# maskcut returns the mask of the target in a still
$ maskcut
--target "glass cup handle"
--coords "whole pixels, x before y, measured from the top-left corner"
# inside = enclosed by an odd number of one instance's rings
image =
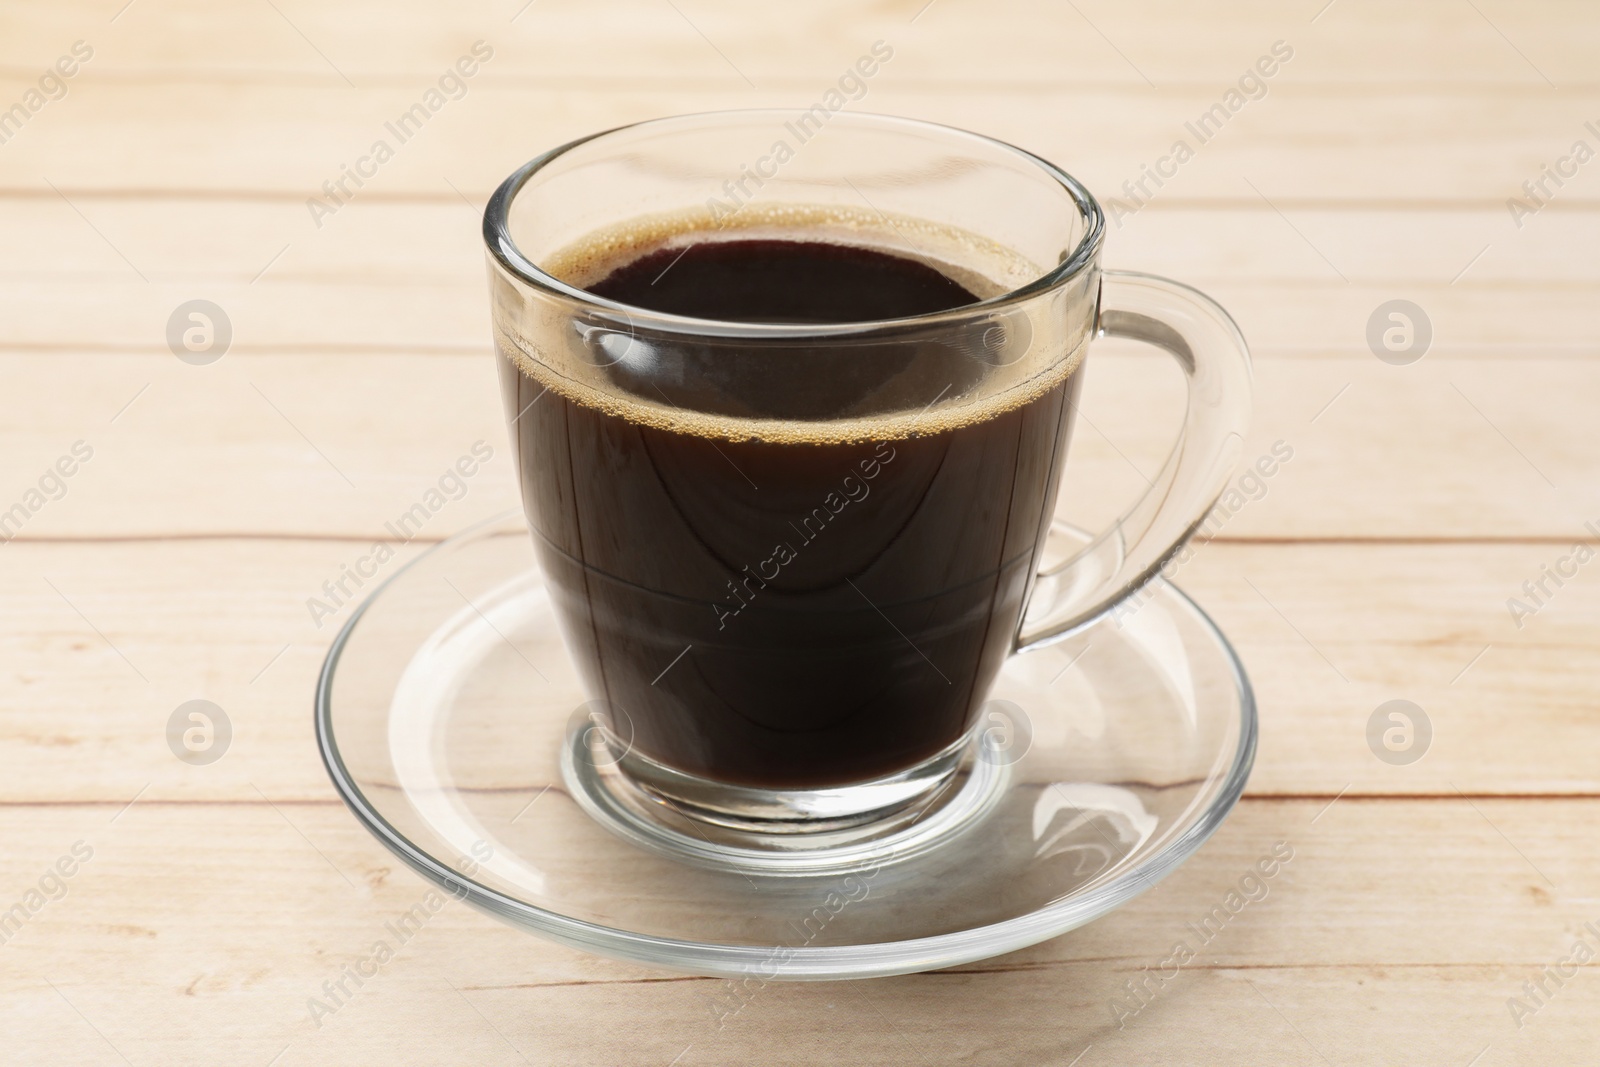
[[[1107,270],[1102,276],[1097,335],[1147,342],[1170,353],[1184,370],[1188,383],[1187,406],[1178,442],[1148,489],[1116,522],[1075,555],[1044,570],[1037,577],[1019,628],[1016,650],[1023,651],[1067,636],[1090,624],[1155,577],[1199,527],[1226,486],[1240,458],[1251,406],[1252,372],[1248,348],[1235,323],[1217,303],[1191,287],[1155,275]]]

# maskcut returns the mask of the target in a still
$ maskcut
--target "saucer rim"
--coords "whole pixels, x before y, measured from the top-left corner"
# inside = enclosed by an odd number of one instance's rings
[[[395,829],[362,792],[343,761],[333,727],[332,691],[340,657],[365,615],[390,587],[422,562],[506,523],[526,523],[521,509],[508,509],[472,524],[424,550],[375,587],[357,607],[331,643],[320,670],[314,696],[314,726],[320,757],[336,791],[363,827],[411,869],[452,896],[514,926],[583,951],[680,973],[732,978],[750,977],[759,968],[772,969],[776,950],[785,955],[776,975],[761,974],[761,981],[814,981],[891,976],[960,965],[1017,951],[1065,933],[1113,911],[1154,886],[1194,854],[1224,822],[1244,792],[1256,754],[1259,723],[1255,694],[1239,655],[1215,621],[1179,587],[1159,575],[1148,584],[1194,614],[1226,660],[1238,694],[1240,710],[1239,743],[1217,795],[1192,824],[1144,860],[1103,883],[1013,918],[928,937],[866,944],[798,947],[743,945],[659,937],[577,919],[509,896],[450,868]],[[1083,534],[1071,524],[1056,520],[1051,528]],[[1104,624],[1110,609],[1084,629]],[[1045,646],[1013,654],[1034,655]]]

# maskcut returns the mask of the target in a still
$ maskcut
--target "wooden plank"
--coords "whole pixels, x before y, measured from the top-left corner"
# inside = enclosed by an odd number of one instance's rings
[[[1216,542],[1199,548],[1177,579],[1218,622],[1244,658],[1260,705],[1263,738],[1250,792],[1266,796],[1510,794],[1600,795],[1590,681],[1600,666],[1600,594],[1588,566],[1518,627],[1505,603],[1565,549],[1550,544],[1283,545]],[[311,696],[325,648],[352,609],[342,605],[332,617],[314,617],[306,602],[367,547],[362,541],[232,540],[80,544],[13,543],[3,547],[0,593],[9,606],[0,643],[17,651],[19,667],[0,679],[0,706],[6,709],[4,801],[92,801],[116,806],[132,798],[244,800],[312,801],[332,797],[311,739]],[[220,704],[234,724],[233,751],[203,769],[180,763],[166,747],[166,721],[180,703],[197,697]],[[1432,722],[1432,746],[1411,766],[1385,764],[1368,746],[1368,722],[1380,705],[1398,698],[1419,704]]]
[[[1194,1063],[1195,1047],[1209,1058],[1245,1055],[1253,1062],[1385,1063],[1400,1058],[1462,1064],[1490,1045],[1503,1062],[1563,1054],[1587,1039],[1600,988],[1580,972],[1517,1029],[1505,1003],[1567,953],[1597,909],[1587,892],[1598,871],[1583,833],[1596,801],[1382,801],[1344,801],[1323,812],[1324,802],[1246,802],[1210,844],[1166,881],[1108,918],[1032,949],[951,971],[842,986],[765,984],[719,1030],[712,1009],[725,986],[579,955],[449,903],[319,1027],[307,1002],[390,934],[385,925],[424,897],[428,887],[388,856],[338,807],[135,805],[111,824],[106,809],[5,809],[4,856],[18,895],[77,840],[95,852],[67,883],[67,896],[43,907],[5,946],[13,965],[0,994],[0,1019],[79,1062],[115,1062],[93,1030],[135,1062],[199,1062],[226,1041],[242,1062],[282,1063],[518,1061],[502,1040],[533,1062],[618,1063],[887,1062],[1066,1063],[1090,1045],[1104,1062]],[[1295,852],[1264,889],[1118,1030],[1110,1002],[1163,961],[1198,922],[1281,840]],[[1548,885],[1518,850],[1555,881]]]
[[[328,286],[438,285],[453,298],[461,288],[481,288],[484,265],[480,215],[487,190],[457,193],[441,183],[439,201],[358,200],[316,229],[302,204],[228,197],[201,200],[114,196],[75,189],[29,197],[0,198],[0,225],[15,238],[0,253],[0,275],[13,281],[110,288],[116,302],[135,302],[141,275],[154,282],[247,287],[313,282]],[[1537,289],[1581,305],[1587,287],[1600,280],[1600,268],[1590,251],[1600,238],[1600,211],[1559,200],[1516,225],[1502,205],[1480,210],[1419,211],[1360,206],[1304,208],[1282,216],[1258,197],[1252,205],[1174,203],[1159,195],[1132,215],[1111,207],[1111,198],[1126,195],[1110,187],[1101,191],[1112,214],[1105,242],[1106,266],[1165,273],[1203,285],[1351,288],[1464,286],[1479,298],[1496,288],[1519,297]]]
[[[1287,79],[1262,101],[1242,110],[1205,143],[1183,128],[1217,102],[1227,86],[1150,90],[1142,85],[1096,92],[1090,106],[1076,90],[902,84],[892,63],[878,74],[858,108],[937,121],[990,134],[1051,158],[1096,189],[1115,190],[1186,137],[1195,153],[1164,189],[1175,197],[1254,198],[1246,178],[1270,199],[1440,201],[1498,208],[1581,138],[1596,140],[1582,125],[1600,114],[1600,95],[1590,89],[1528,98],[1487,87],[1480,91],[1440,93],[1421,87],[1384,94],[1300,87]],[[64,189],[267,191],[301,205],[387,134],[384,125],[414,104],[431,83],[370,89],[342,85],[190,85],[96,82],[87,74],[64,100],[41,111],[0,153],[0,190],[48,191],[46,179]],[[641,87],[568,93],[503,84],[492,67],[481,72],[466,96],[442,108],[421,133],[403,143],[388,135],[396,154],[366,186],[364,194],[449,196],[446,179],[478,196],[536,153],[587,133],[656,116],[737,107],[807,107],[831,85],[837,71],[826,67],[814,89],[748,89],[731,76],[728,88]],[[1595,197],[1594,176],[1582,170],[1555,198]],[[21,95],[32,81],[0,81],[0,100]]]
[[[379,353],[476,356],[488,349],[487,292],[480,264],[465,265],[451,279],[407,281],[318,272],[303,261],[285,269],[301,273],[275,280],[276,264],[254,286],[250,282],[288,242],[264,246],[245,272],[141,281],[107,248],[95,253],[112,261],[78,279],[12,275],[0,300],[9,324],[0,352],[166,352],[165,324],[178,305],[199,297],[222,305],[234,323],[236,353],[316,352],[327,356]],[[1600,346],[1590,335],[1589,282],[1518,285],[1464,281],[1358,283],[1214,279],[1172,269],[1167,274],[1202,288],[1231,312],[1259,357],[1348,355],[1370,360],[1365,331],[1377,308],[1393,299],[1407,299],[1424,309],[1434,330],[1429,359],[1527,358],[1594,359]],[[1167,255],[1139,256],[1114,249],[1108,261],[1121,267],[1160,271]],[[282,259],[297,255],[293,245]]]
[[[0,350],[70,345],[111,350],[163,351],[165,321],[178,304],[199,296],[219,302],[235,322],[235,350],[481,351],[488,335],[479,200],[469,202],[441,181],[442,202],[357,201],[316,229],[301,203],[85,196],[0,199],[0,225],[17,238],[0,251],[7,325]],[[1589,250],[1600,237],[1600,212],[1574,211],[1560,200],[1518,229],[1503,208],[1478,211],[1317,210],[1176,206],[1159,199],[1110,228],[1106,265],[1166,274],[1209,290],[1230,309],[1260,355],[1364,351],[1368,320],[1381,304],[1400,297],[1420,305],[1431,320],[1434,357],[1453,358],[1497,353],[1593,358],[1588,294],[1600,276]]]
[[[342,86],[341,71],[359,86],[401,74],[432,74],[455,58],[457,42],[485,36],[501,51],[496,61],[523,76],[557,80],[635,77],[654,82],[700,77],[738,84],[734,63],[758,85],[806,77],[849,62],[871,41],[881,37],[905,49],[896,59],[919,78],[947,82],[1017,81],[1032,84],[1230,82],[1277,38],[1294,43],[1296,76],[1363,85],[1381,82],[1549,90],[1540,72],[1562,87],[1592,79],[1591,55],[1598,41],[1589,9],[1577,0],[1519,8],[1503,2],[1482,4],[1482,15],[1458,4],[1394,8],[1371,0],[1347,0],[1328,12],[1318,2],[1286,6],[1257,0],[1199,11],[1173,0],[1117,5],[1098,0],[1068,10],[1041,0],[1005,0],[985,5],[899,0],[866,11],[835,0],[781,13],[720,0],[697,0],[675,13],[668,5],[539,3],[525,9],[525,0],[480,0],[437,10],[424,4],[357,3],[326,10],[300,0],[276,5],[209,5],[196,0],[156,0],[110,22],[117,9],[82,1],[6,14],[6,62],[23,69],[55,59],[53,47],[85,36],[106,43],[97,69],[174,79],[313,79]],[[228,41],[230,64],[217,63],[216,42]]]
[[[497,453],[443,522],[449,530],[517,504],[491,356],[437,358],[419,355],[262,355],[242,351],[200,368],[164,355],[75,354],[0,354],[7,379],[31,403],[17,406],[0,431],[0,511],[21,500],[47,469],[79,439],[97,451],[60,500],[36,508],[20,531],[23,538],[232,534],[375,537],[480,439]],[[1600,364],[1590,360],[1425,358],[1411,367],[1389,366],[1366,352],[1346,357],[1262,360],[1256,368],[1256,415],[1239,462],[1252,465],[1280,440],[1295,454],[1264,487],[1244,486],[1261,501],[1232,508],[1223,530],[1229,538],[1513,538],[1562,541],[1585,536],[1583,522],[1600,518],[1584,492],[1592,466],[1590,398],[1600,389]],[[1177,372],[1163,359],[1107,346],[1091,362],[1062,513],[1088,526],[1108,522],[1156,470],[1173,440],[1182,404]],[[236,337],[264,321],[258,308],[238,307]],[[145,325],[146,336],[164,326],[156,319]]]

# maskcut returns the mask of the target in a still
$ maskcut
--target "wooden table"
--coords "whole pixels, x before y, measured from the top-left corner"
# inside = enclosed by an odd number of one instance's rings
[[[0,1015],[7,1064],[922,1064],[1570,1064],[1593,1062],[1600,978],[1588,968],[1540,979],[1600,927],[1600,724],[1600,563],[1559,562],[1598,537],[1596,281],[1600,281],[1600,163],[1570,158],[1575,141],[1600,149],[1599,14],[1581,2],[1142,3],[942,0],[784,5],[692,0],[475,0],[447,5],[287,0],[75,0],[10,6],[0,18],[0,108],[24,106],[0,132],[1,510],[25,505],[0,552],[5,656],[0,911],[22,904],[0,947]],[[664,113],[811,102],[878,39],[895,50],[857,107],[969,126],[1041,152],[1122,203],[1107,259],[1197,283],[1230,307],[1255,348],[1259,401],[1247,459],[1285,441],[1294,455],[1179,576],[1240,647],[1261,697],[1262,743],[1248,793],[1223,830],[1178,873],[1116,914],[1029,951],[947,972],[860,983],[772,987],[722,1030],[711,1024],[712,980],[665,976],[545,944],[453,903],[331,1019],[313,1020],[307,1003],[426,889],[357,825],[330,789],[310,733],[312,682],[340,616],[314,624],[305,604],[476,440],[497,456],[423,534],[431,541],[516,503],[493,379],[477,218],[493,185],[532,153],[591,130]],[[1093,363],[1069,502],[1106,513],[1164,454],[1172,395],[1152,386],[1157,363]],[[1269,892],[1120,1029],[1110,1002],[1279,840],[1295,851]],[[493,57],[335,212],[307,205],[480,39]],[[168,349],[168,318],[191,299],[223,307],[233,333],[223,358],[191,366]],[[174,758],[168,720],[193,698],[224,708],[233,732],[224,757],[204,766]],[[1396,366],[1368,348],[1369,318],[1389,300],[1412,301],[1432,325],[1425,358]],[[1420,761],[1386,763],[1368,745],[1369,718],[1395,698],[1424,708],[1433,736]],[[1202,143],[1187,129],[1278,43],[1292,51]],[[1122,190],[1182,138],[1197,150],[1141,205]],[[1531,600],[1544,566],[1578,572]]]

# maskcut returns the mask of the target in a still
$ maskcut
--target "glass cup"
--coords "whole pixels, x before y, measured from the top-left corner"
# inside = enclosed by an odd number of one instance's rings
[[[484,215],[497,361],[525,510],[566,644],[592,698],[585,711],[601,744],[584,772],[704,826],[789,839],[902,824],[926,811],[983,752],[980,708],[1004,659],[1087,627],[1147,584],[1202,522],[1237,463],[1250,404],[1250,359],[1239,331],[1221,308],[1196,290],[1153,276],[1100,269],[1105,217],[1085,186],[1043,159],[988,137],[909,119],[818,110],[709,113],[649,121],[585,137],[538,156],[499,186]],[[910,318],[823,324],[719,321],[662,313],[600,297],[582,288],[586,275],[640,253],[699,240],[830,240],[934,263],[981,297],[976,303]],[[1188,378],[1188,401],[1177,446],[1151,485],[1124,515],[1070,558],[1042,563],[1087,351],[1098,335],[1141,340],[1169,351]]]

